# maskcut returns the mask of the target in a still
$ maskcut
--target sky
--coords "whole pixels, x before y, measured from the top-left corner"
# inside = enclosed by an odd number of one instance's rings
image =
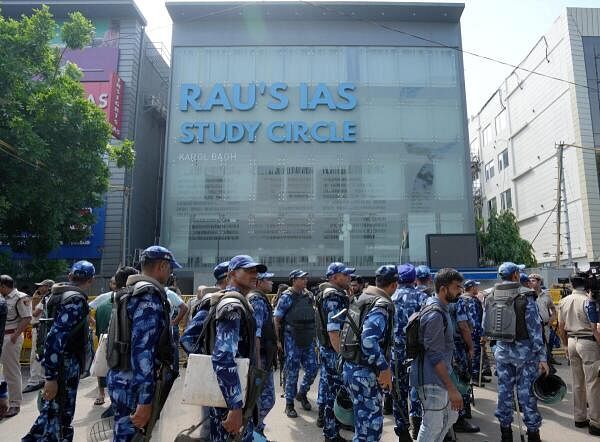
[[[428,3],[465,3],[465,8],[461,20],[462,37],[464,50],[494,58],[516,65],[522,61],[534,45],[551,27],[553,23],[564,11],[565,7],[600,7],[600,0],[466,0],[462,2],[429,0]],[[512,68],[465,54],[464,56],[467,109],[468,115],[475,115],[513,69]],[[169,49],[171,44],[171,21],[165,6],[165,0],[136,0],[148,22],[147,31],[153,42],[161,42]],[[423,3],[424,1],[412,0],[413,3]]]

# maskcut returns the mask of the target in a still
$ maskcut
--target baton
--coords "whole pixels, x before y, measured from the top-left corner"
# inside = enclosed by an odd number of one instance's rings
[[[519,397],[518,399],[516,384],[513,391],[516,406],[517,420],[519,428],[520,442],[525,442],[525,437],[523,432],[522,423],[522,419],[520,410]]]
[[[478,387],[482,388],[482,379],[483,363],[483,359],[484,353],[486,350],[486,344],[485,342],[482,344],[480,344],[480,357],[479,372]]]

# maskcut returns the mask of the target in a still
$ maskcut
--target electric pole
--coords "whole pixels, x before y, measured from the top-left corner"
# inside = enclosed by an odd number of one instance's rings
[[[562,191],[563,169],[563,157],[564,143],[562,142],[557,145],[557,161],[558,171],[557,194],[557,200],[556,211],[557,217],[556,226],[557,230],[556,237],[557,244],[556,245],[556,268],[559,269],[560,267],[561,253],[561,203]]]

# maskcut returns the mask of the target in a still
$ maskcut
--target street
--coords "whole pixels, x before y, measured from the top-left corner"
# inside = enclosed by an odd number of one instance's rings
[[[279,376],[276,372],[277,401],[275,407],[266,419],[267,424],[266,435],[271,441],[322,441],[321,431],[315,424],[317,414],[315,404],[317,379],[309,394],[309,398],[313,406],[313,410],[305,413],[297,403],[298,419],[289,419],[284,414],[285,401],[280,397]],[[558,441],[583,442],[592,439],[586,429],[576,429],[572,422],[572,401],[570,381],[570,371],[564,359],[560,359],[562,365],[558,367],[558,374],[569,384],[567,396],[561,403],[551,406],[540,405],[544,420],[540,435],[544,441]],[[177,433],[198,421],[199,411],[196,407],[181,405],[181,387],[183,383],[181,377],[176,383],[163,411],[160,424],[156,429],[153,440],[164,442],[172,442]],[[472,435],[458,434],[458,441],[499,441],[499,427],[494,415],[496,400],[496,384],[494,378],[487,388],[476,388],[472,422],[481,427],[481,433]],[[87,378],[81,381],[77,401],[77,407],[74,421],[75,435],[74,441],[83,442],[88,440],[89,427],[99,419],[104,407],[92,405],[96,394],[96,378]],[[0,440],[8,442],[19,441],[21,436],[26,433],[37,415],[36,402],[36,393],[25,394],[20,414],[13,418],[0,421]],[[397,441],[393,431],[393,420],[391,416],[386,416],[382,441]],[[519,440],[518,435],[518,426],[513,427],[515,441]],[[343,431],[343,437],[350,438],[351,434]]]

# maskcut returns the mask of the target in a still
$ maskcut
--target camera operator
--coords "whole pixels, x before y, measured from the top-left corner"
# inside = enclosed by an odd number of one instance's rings
[[[595,373],[593,368],[600,359],[600,345],[598,341],[598,316],[596,307],[597,297],[600,292],[600,281],[596,279],[596,273],[591,269],[589,273],[577,273],[570,278],[573,289],[572,294],[562,299],[558,307],[559,335],[567,351],[567,356],[570,360],[573,382],[574,418],[574,425],[579,428],[588,427],[589,434],[600,437],[600,378],[596,368]]]

